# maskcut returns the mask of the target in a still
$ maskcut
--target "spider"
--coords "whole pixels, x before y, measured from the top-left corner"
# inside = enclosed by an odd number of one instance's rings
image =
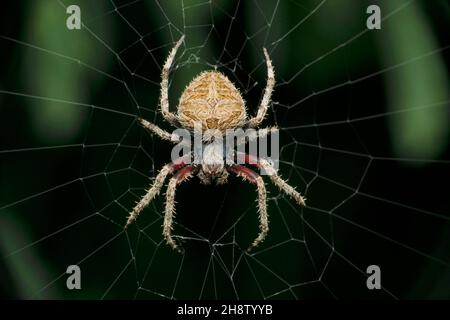
[[[169,77],[169,72],[176,54],[184,39],[183,35],[171,50],[162,68],[160,103],[162,115],[167,122],[174,126],[193,130],[196,124],[201,124],[201,130],[217,130],[223,135],[227,129],[250,128],[257,128],[266,116],[275,82],[274,68],[268,54],[267,50],[263,48],[268,74],[267,83],[256,116],[248,118],[245,103],[239,91],[226,76],[216,71],[206,71],[199,74],[186,88],[180,97],[177,115],[170,112],[168,95]],[[159,193],[163,186],[167,176],[172,175],[167,187],[164,219],[163,224],[163,235],[168,245],[180,252],[182,251],[172,236],[173,222],[175,211],[175,193],[178,185],[192,176],[197,175],[203,184],[210,184],[214,179],[217,184],[227,183],[228,174],[232,173],[255,185],[258,193],[259,233],[248,249],[255,247],[266,238],[269,228],[267,208],[267,194],[264,181],[260,175],[246,166],[234,163],[229,161],[229,155],[223,156],[223,146],[216,143],[212,140],[203,141],[203,151],[200,156],[200,163],[192,164],[188,161],[192,154],[185,155],[163,166],[155,178],[153,183],[142,198],[135,206],[129,216],[125,228],[135,221],[139,214]],[[234,156],[244,164],[252,165],[256,168],[265,170],[273,183],[296,201],[299,205],[305,205],[305,199],[291,186],[277,174],[276,170],[268,160],[233,150]],[[176,136],[143,119],[139,119],[140,123],[154,134],[165,140],[173,141],[179,141]],[[277,131],[275,127],[256,130],[258,136],[264,136]]]

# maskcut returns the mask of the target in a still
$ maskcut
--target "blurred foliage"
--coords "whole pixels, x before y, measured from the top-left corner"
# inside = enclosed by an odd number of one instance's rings
[[[33,241],[26,237],[29,233],[26,226],[22,224],[18,224],[14,219],[7,219],[8,212],[3,212],[3,216],[0,219],[0,252],[9,254],[5,259],[9,275],[13,282],[10,287],[11,291],[10,294],[14,294],[16,298],[25,299],[36,298],[34,295],[47,285],[50,281],[50,277],[48,273],[50,267],[39,255],[37,250],[29,250],[21,254],[16,248],[23,248],[33,242]],[[45,291],[43,295],[38,295],[39,298],[54,299],[60,296],[55,293],[53,288]]]
[[[430,53],[440,48],[434,35],[430,23],[421,10],[419,3],[413,2],[394,19],[389,20],[383,23],[383,32],[379,34],[379,42],[381,49],[381,57],[385,65],[392,66],[399,64],[406,64],[385,74],[387,94],[387,101],[390,111],[397,114],[389,118],[390,131],[393,150],[397,157],[403,158],[436,159],[447,149],[450,130],[450,113],[449,109],[450,87],[447,68],[442,55]],[[382,1],[382,6],[385,11],[391,12],[398,6],[406,4],[406,1]]]
[[[107,64],[111,56],[101,56],[92,50],[93,43],[97,41],[89,32],[68,30],[66,26],[66,20],[68,16],[65,12],[63,4],[56,1],[39,0],[30,2],[25,23],[26,42],[44,49],[43,53],[28,49],[23,51],[22,78],[25,82],[25,91],[38,96],[47,97],[58,100],[70,101],[89,104],[89,97],[88,78],[86,74],[86,68],[81,67],[76,61],[81,61],[100,70]],[[31,110],[32,114],[30,124],[34,132],[34,136],[44,144],[61,143],[70,141],[80,134],[83,122],[87,120],[86,115],[81,108],[63,104],[59,101],[42,100],[36,101],[27,101],[34,106]],[[83,22],[89,21],[89,17],[101,15],[105,9],[105,3],[101,1],[92,1],[84,0],[75,2],[83,8],[81,18]],[[105,31],[111,28],[105,22],[101,27],[103,40],[109,43],[110,35]],[[70,58],[72,62],[62,57],[56,61],[54,55],[59,55]]]

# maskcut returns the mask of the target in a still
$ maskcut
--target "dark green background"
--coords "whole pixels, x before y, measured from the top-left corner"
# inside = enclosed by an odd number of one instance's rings
[[[4,298],[84,299],[113,298],[285,298],[450,298],[449,105],[448,53],[450,8],[447,1],[368,1],[350,0],[214,1],[65,1],[41,0],[3,2],[0,31],[0,295]],[[173,43],[184,33],[187,39],[175,62],[170,91],[171,105],[174,109],[184,86],[201,70],[217,67],[241,89],[251,113],[255,113],[266,78],[262,47],[268,47],[276,70],[277,83],[267,124],[281,127],[281,174],[306,195],[309,204],[304,210],[268,184],[271,230],[264,244],[249,255],[242,252],[257,234],[257,218],[254,187],[232,178],[227,186],[200,186],[196,178],[178,188],[175,233],[196,239],[182,241],[187,253],[182,257],[163,244],[161,233],[163,196],[157,198],[126,233],[122,231],[127,214],[159,168],[170,159],[170,145],[151,136],[136,124],[136,117],[144,117],[170,130],[157,111],[160,68]],[[84,26],[79,32],[65,29],[65,5],[80,4]],[[70,291],[65,288],[66,267],[77,263],[82,269],[82,291]],[[383,290],[368,291],[365,284],[365,269],[372,264],[381,266]],[[382,9],[382,30],[366,31],[366,7],[377,3]]]

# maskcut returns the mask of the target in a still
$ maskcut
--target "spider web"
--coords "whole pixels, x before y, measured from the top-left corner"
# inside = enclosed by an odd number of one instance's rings
[[[65,27],[67,1],[35,2],[29,14],[20,21],[22,30],[33,30],[32,36],[4,27],[1,33],[2,48],[11,55],[0,84],[0,109],[2,114],[0,218],[1,267],[7,276],[2,282],[2,295],[23,298],[251,299],[288,299],[364,297],[369,298],[448,297],[449,263],[449,213],[448,82],[444,82],[443,94],[427,95],[428,99],[415,99],[415,93],[402,94],[410,99],[389,99],[390,92],[403,89],[399,77],[441,61],[433,76],[447,75],[444,59],[448,53],[448,38],[438,36],[427,46],[390,50],[399,24],[430,9],[415,1],[382,2],[382,30],[367,30],[365,7],[360,1],[223,1],[128,1],[78,2],[82,11],[83,29],[69,32]],[[307,206],[302,208],[267,182],[270,231],[264,243],[249,254],[245,250],[258,233],[255,188],[233,177],[225,186],[201,186],[195,178],[181,185],[177,192],[177,213],[174,229],[175,238],[185,249],[183,256],[168,248],[162,238],[163,192],[127,231],[122,230],[130,210],[145,192],[159,168],[170,160],[171,145],[149,134],[138,125],[136,117],[143,117],[170,131],[158,112],[160,71],[167,53],[183,33],[187,39],[178,52],[171,74],[170,99],[172,111],[184,87],[200,70],[217,69],[230,78],[240,89],[251,114],[255,113],[265,85],[266,73],[262,47],[267,47],[274,64],[277,80],[271,108],[263,126],[276,125],[280,128],[280,175],[307,197]],[[66,267],[75,264],[82,269],[82,290],[66,290]],[[366,289],[366,267],[375,264],[382,268],[382,289]],[[49,23],[61,39],[54,40],[37,27]],[[402,143],[402,126],[416,140]],[[411,132],[405,123],[409,118],[420,119]],[[44,84],[54,81],[56,89],[46,90]],[[430,86],[419,72],[420,86]],[[448,15],[440,23],[448,29]],[[64,72],[72,76],[55,79]],[[426,122],[434,116],[436,123]],[[38,20],[51,15],[54,19]]]

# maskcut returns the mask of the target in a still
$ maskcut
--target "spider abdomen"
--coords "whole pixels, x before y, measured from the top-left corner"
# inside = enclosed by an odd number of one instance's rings
[[[203,130],[212,129],[218,129],[224,132],[225,130],[242,126],[247,118],[245,104],[243,99],[239,91],[229,79],[221,73],[214,71],[206,71],[197,76],[186,88],[181,96],[178,109],[178,117],[183,127],[193,128],[195,123],[201,123]]]

